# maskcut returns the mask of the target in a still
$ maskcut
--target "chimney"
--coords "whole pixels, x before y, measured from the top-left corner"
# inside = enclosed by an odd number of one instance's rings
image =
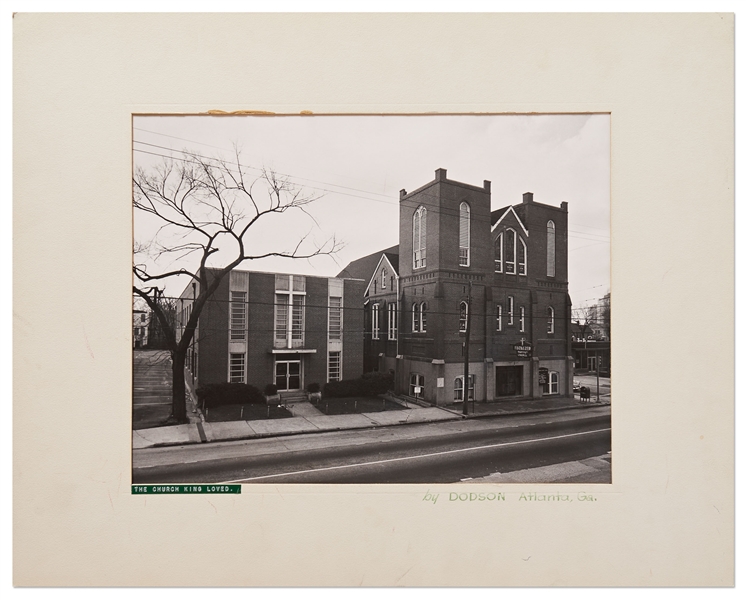
[[[524,204],[533,202],[533,193],[531,192],[527,192],[523,194],[523,202]]]
[[[490,193],[491,189],[491,182],[488,180],[484,180],[483,183],[483,189],[486,191],[484,192]]]
[[[435,171],[436,180],[441,181],[445,181],[446,179],[446,169],[440,168]]]
[[[401,189],[399,193],[400,193],[400,200],[404,198],[405,197],[407,193],[406,189]]]

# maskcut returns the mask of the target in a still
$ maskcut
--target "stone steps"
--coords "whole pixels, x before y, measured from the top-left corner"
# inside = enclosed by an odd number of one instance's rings
[[[307,392],[301,391],[292,391],[286,392],[280,391],[279,393],[281,401],[284,404],[299,402],[308,402],[308,396]]]

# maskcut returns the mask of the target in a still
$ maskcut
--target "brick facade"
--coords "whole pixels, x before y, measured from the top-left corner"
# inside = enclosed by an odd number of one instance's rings
[[[266,384],[275,383],[282,390],[306,389],[312,383],[325,384],[330,378],[330,352],[338,352],[340,377],[355,378],[363,374],[363,280],[326,278],[295,275],[252,272],[235,270],[222,280],[216,291],[206,304],[200,317],[193,347],[187,360],[188,368],[187,378],[192,387],[231,380],[251,384],[263,391]],[[181,295],[177,323],[184,323],[195,292],[192,282]],[[330,332],[330,298],[332,294],[340,306],[338,313],[343,326],[337,337]]]
[[[422,398],[438,405],[454,402],[456,379],[463,376],[464,331],[460,305],[470,296],[470,376],[474,375],[474,394],[477,402],[513,398],[536,398],[546,394],[568,395],[572,393],[571,333],[569,327],[572,306],[568,295],[567,244],[567,202],[557,207],[535,202],[531,193],[523,194],[522,203],[492,211],[490,181],[475,186],[447,179],[445,169],[437,169],[434,180],[412,192],[400,191],[399,253],[394,260],[395,248],[383,251],[365,292],[365,369],[395,372],[397,393],[412,394],[419,384]],[[391,304],[395,305],[399,324],[394,340],[387,335],[387,313]],[[381,286],[382,269],[390,269],[395,261],[398,267],[392,275],[397,288]],[[530,356],[520,357],[515,345],[530,346]],[[373,332],[375,307],[380,315],[378,335]]]

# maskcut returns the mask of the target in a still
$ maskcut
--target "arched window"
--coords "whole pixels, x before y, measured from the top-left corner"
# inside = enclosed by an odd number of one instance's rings
[[[380,332],[379,325],[379,304],[372,304],[372,340],[378,340]]]
[[[410,373],[410,386],[409,390],[412,397],[421,398],[424,396],[424,376],[416,373]]]
[[[522,238],[518,237],[518,244],[517,249],[518,275],[526,275],[526,244]]]
[[[505,235],[504,252],[504,263],[505,273],[512,274],[516,274],[516,268],[515,257],[516,253],[515,242],[516,236],[515,231],[511,229],[507,229],[504,234]]]
[[[550,220],[547,224],[547,277],[555,277],[555,226],[554,222]]]
[[[427,306],[427,302],[422,302],[420,306],[420,332],[426,332]]]
[[[495,272],[503,272],[503,235],[502,233],[498,235],[495,241],[494,247],[495,265]]]
[[[468,305],[466,301],[461,301],[459,309],[459,332],[466,332],[467,327],[468,313]]]
[[[420,306],[416,301],[412,305],[412,332],[419,332],[419,310]]]
[[[459,266],[470,266],[470,206],[465,202],[460,203],[459,232]]]
[[[426,216],[427,212],[424,206],[420,206],[416,211],[413,217],[413,268],[416,269],[426,267]]]
[[[388,303],[388,340],[397,340],[397,307],[396,303]]]
[[[521,305],[520,310],[519,323],[520,327],[519,331],[523,333],[524,331],[525,333],[525,308]]]
[[[381,285],[382,289],[386,289],[386,269],[382,267],[381,276]]]
[[[454,401],[463,401],[463,376],[462,376],[455,378],[454,383]],[[474,389],[475,375],[470,374],[468,380],[469,378],[468,389],[468,399],[473,401],[474,397]]]
[[[496,237],[494,245],[495,267],[495,272],[504,272],[508,274],[512,274],[527,275],[527,249],[525,241],[510,227]]]
[[[551,306],[547,308],[547,333],[553,334],[555,330],[555,319],[554,310]]]
[[[542,384],[542,393],[545,395],[555,395],[559,393],[559,372],[555,371],[548,371],[546,375],[546,383]]]

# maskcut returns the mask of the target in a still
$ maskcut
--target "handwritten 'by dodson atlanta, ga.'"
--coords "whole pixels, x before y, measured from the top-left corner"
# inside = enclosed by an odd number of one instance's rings
[[[509,500],[504,492],[449,492],[448,494],[431,492],[428,490],[421,501],[436,503],[441,496],[449,502],[481,502],[504,501]],[[523,492],[516,494],[512,494],[512,500],[517,496],[517,501],[544,502],[572,502],[576,500],[584,502],[597,501],[596,497],[591,494],[582,491],[575,494],[554,493],[550,494],[531,492]]]

